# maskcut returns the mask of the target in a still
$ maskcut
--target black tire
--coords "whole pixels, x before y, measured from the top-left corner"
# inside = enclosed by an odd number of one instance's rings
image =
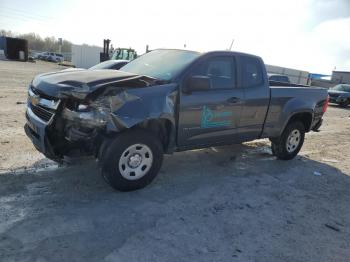
[[[305,128],[304,126],[301,122],[297,121],[296,122],[292,122],[288,124],[284,131],[279,139],[274,139],[272,142],[271,148],[273,153],[278,159],[285,160],[289,160],[294,158],[299,152],[303,144],[305,136]],[[288,150],[287,140],[293,131],[294,133],[296,129],[299,132],[300,136],[297,140],[298,144],[293,147],[289,146],[290,150]]]
[[[349,99],[347,100],[342,103],[340,103],[340,106],[344,108],[348,107],[349,103],[350,105],[350,100]]]
[[[142,188],[148,185],[156,176],[162,164],[163,158],[163,147],[158,138],[146,130],[138,129],[129,130],[119,135],[104,151],[100,159],[102,168],[102,175],[106,182],[115,189],[121,191],[130,191]],[[135,180],[131,180],[124,177],[120,171],[120,163],[123,153],[130,147],[137,145],[138,144],[146,145],[151,151],[153,158],[153,160],[146,174]],[[132,168],[128,166],[129,169]]]

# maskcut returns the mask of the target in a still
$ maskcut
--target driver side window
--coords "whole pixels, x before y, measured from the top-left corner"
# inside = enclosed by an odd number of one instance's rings
[[[235,84],[235,70],[233,60],[233,58],[225,56],[226,57],[214,57],[210,58],[196,66],[194,70],[192,75],[205,76],[210,78],[211,82],[211,89],[230,89],[234,88]]]

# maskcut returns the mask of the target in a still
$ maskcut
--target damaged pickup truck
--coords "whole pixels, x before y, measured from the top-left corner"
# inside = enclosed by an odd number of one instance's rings
[[[269,86],[268,78],[264,64],[260,57],[236,52],[218,51],[201,54],[193,51],[159,49],[145,54],[122,67],[121,71],[109,70],[77,70],[48,73],[36,76],[29,87],[25,131],[37,149],[50,159],[60,162],[67,156],[94,155],[99,161],[103,176],[110,185],[119,190],[124,191],[134,190],[145,186],[153,180],[161,167],[164,153],[236,143],[262,138],[270,138],[272,145],[272,152],[279,159],[287,160],[295,157],[303,145],[305,133],[320,128],[328,103],[327,90],[315,88],[279,86]]]

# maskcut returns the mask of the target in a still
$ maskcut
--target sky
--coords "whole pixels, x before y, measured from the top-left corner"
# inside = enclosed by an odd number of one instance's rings
[[[35,1],[13,0],[0,0],[0,29],[10,30],[19,33],[35,32],[43,37],[50,36],[61,37],[76,44],[85,44],[102,46],[105,38],[111,39],[114,47],[131,47],[144,54],[147,43],[151,49],[160,48],[183,48],[205,52],[215,50],[227,50],[233,40],[232,50],[260,55],[267,64],[289,67],[316,73],[331,74],[332,69],[350,71],[350,0],[213,0],[209,1],[181,0],[108,0],[104,1],[72,0],[39,0]]]

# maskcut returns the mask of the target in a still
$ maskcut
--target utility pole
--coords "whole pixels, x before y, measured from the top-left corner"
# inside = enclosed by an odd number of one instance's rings
[[[58,38],[59,51],[60,55],[62,51],[63,39],[62,38]]]

